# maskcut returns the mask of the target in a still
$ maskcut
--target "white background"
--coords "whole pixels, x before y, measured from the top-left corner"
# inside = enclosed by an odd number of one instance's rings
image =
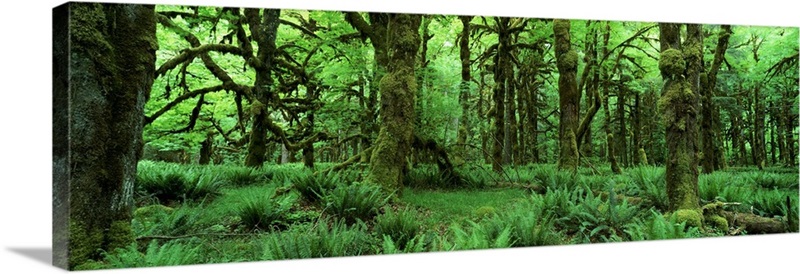
[[[113,273],[248,273],[252,272],[289,273],[323,272],[330,273],[462,273],[534,273],[538,272],[623,273],[679,272],[684,273],[795,273],[798,268],[797,261],[800,234],[736,237],[707,239],[510,249],[490,251],[479,251],[303,260],[120,270]],[[51,110],[51,9],[63,2],[53,1],[11,0],[0,8],[2,22],[0,72],[0,108],[2,120],[0,138],[0,224],[2,243],[0,250],[0,273],[50,273],[61,271],[50,266],[49,251],[51,244]],[[340,10],[362,10],[431,13],[521,16],[529,17],[595,19],[796,26],[800,25],[800,14],[791,1],[762,0],[758,1],[578,1],[574,0],[526,1],[493,0],[489,1],[456,0],[354,1],[295,0],[275,1],[122,1],[141,3],[215,5]]]

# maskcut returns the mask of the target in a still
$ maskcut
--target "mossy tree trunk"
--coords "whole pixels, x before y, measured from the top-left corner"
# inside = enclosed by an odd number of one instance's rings
[[[732,32],[730,25],[723,25],[720,29],[713,59],[711,66],[706,75],[702,90],[702,113],[701,128],[706,129],[703,130],[702,139],[704,160],[702,161],[703,169],[703,173],[711,173],[716,169],[720,167],[721,153],[717,140],[717,133],[714,121],[719,114],[713,103],[713,98],[716,86],[718,72],[724,59],[726,49],[727,50],[729,38]]]
[[[633,160],[633,164],[637,166],[640,165],[647,163],[641,163],[642,156],[641,158],[639,151],[642,147],[641,128],[640,110],[641,100],[639,93],[634,93],[634,104],[631,110],[632,126],[632,135],[633,147],[631,153]]]
[[[493,107],[489,114],[493,119],[493,133],[491,137],[492,143],[492,169],[497,172],[501,171],[504,164],[504,158],[506,135],[506,124],[504,119],[506,115],[505,105],[506,91],[506,78],[510,76],[505,74],[509,71],[505,69],[509,64],[508,57],[510,53],[510,34],[508,29],[510,18],[502,17],[496,17],[495,20],[497,26],[498,38],[498,43],[497,52],[494,58],[494,70]]]
[[[53,117],[54,139],[53,153],[54,173],[54,238],[53,263],[57,266],[72,269],[91,260],[101,260],[103,252],[127,246],[134,242],[130,224],[137,164],[141,154],[144,118],[143,107],[149,95],[155,74],[156,24],[154,6],[83,3],[69,3],[54,9],[54,108]]]
[[[201,144],[201,148],[200,150],[198,164],[202,165],[206,165],[210,163],[213,152],[213,134],[208,134],[206,138]]]
[[[460,153],[457,153],[458,157],[466,160],[467,152],[466,144],[469,142],[468,138],[471,134],[470,112],[469,107],[471,72],[471,65],[469,43],[470,39],[470,22],[473,17],[471,16],[460,16],[459,18],[462,24],[462,30],[459,42],[461,66],[461,80],[459,88],[459,103],[462,110],[462,114],[459,123],[459,127],[457,133],[457,148]]]
[[[388,191],[396,191],[402,186],[402,182],[407,166],[407,160],[413,139],[414,107],[414,99],[417,87],[415,72],[415,62],[420,40],[418,31],[421,21],[420,15],[404,14],[388,14],[387,36],[391,38],[387,46],[389,59],[387,73],[380,82],[381,98],[381,112],[380,117],[381,123],[378,137],[374,144],[367,181],[381,185]]]
[[[256,100],[251,107],[253,119],[253,123],[249,140],[248,151],[245,161],[245,165],[251,167],[261,167],[265,161],[266,157],[267,135],[269,131],[268,125],[269,121],[269,106],[274,100],[276,94],[272,89],[273,81],[271,73],[272,73],[273,60],[276,47],[275,41],[277,36],[277,30],[279,23],[280,9],[246,9],[245,14],[247,18],[252,38],[258,45],[257,57],[258,62],[252,62],[253,68],[255,72],[255,82],[253,90],[253,94]]]
[[[562,170],[567,170],[573,172],[577,172],[577,168],[579,164],[579,153],[577,145],[578,111],[580,96],[577,86],[576,76],[577,70],[578,55],[576,51],[571,48],[570,35],[570,20],[565,20],[557,19],[553,21],[553,28],[555,40],[555,50],[557,61],[557,68],[559,72],[559,78],[558,82],[559,96],[560,121],[559,130],[559,152],[558,168]]]
[[[612,126],[611,115],[609,104],[609,98],[610,94],[608,81],[605,80],[600,83],[603,91],[603,97],[602,99],[605,122],[603,127],[606,135],[606,155],[611,166],[612,171],[616,174],[620,174],[621,171],[617,162],[616,155],[614,148],[615,144],[611,126]],[[602,47],[604,56],[608,55],[609,51],[608,47],[610,36],[610,31],[611,31],[609,22],[606,22],[604,31],[603,32],[603,43]],[[607,69],[601,66],[600,73],[603,79],[610,79],[610,75]]]
[[[625,116],[625,109],[627,97],[627,88],[624,83],[620,83],[617,90],[617,106],[616,111],[617,129],[615,143],[617,145],[616,150],[618,159],[624,167],[629,167],[627,136],[627,128]]]
[[[368,13],[369,23],[358,12],[345,12],[344,19],[360,32],[361,36],[368,38],[375,52],[373,59],[371,71],[372,71],[364,116],[361,128],[363,137],[360,141],[363,148],[367,148],[372,146],[372,141],[379,130],[378,123],[378,110],[377,105],[380,92],[380,81],[386,73],[389,60],[387,49],[387,30],[389,15],[382,13]],[[365,154],[362,154],[362,162],[369,161]]]
[[[684,210],[700,211],[698,190],[697,149],[697,115],[698,99],[697,90],[699,86],[702,52],[702,34],[700,25],[687,24],[687,38],[682,46],[680,42],[680,24],[660,23],[661,53],[659,63],[659,68],[665,81],[658,104],[666,127],[666,140],[668,151],[666,163],[666,181],[669,211]]]

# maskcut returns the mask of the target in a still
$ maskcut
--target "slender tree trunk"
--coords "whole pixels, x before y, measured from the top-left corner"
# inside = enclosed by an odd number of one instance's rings
[[[513,164],[515,160],[514,158],[515,152],[518,148],[517,126],[516,119],[516,91],[514,83],[514,74],[511,62],[508,61],[506,71],[506,108],[505,120],[507,128],[506,129],[504,149],[504,164]]]
[[[765,164],[766,159],[765,130],[765,125],[764,104],[761,92],[761,87],[757,85],[753,93],[754,111],[754,138],[753,136],[754,145],[752,149],[753,151],[754,163],[759,169],[763,169]]]
[[[387,73],[380,82],[381,96],[381,124],[379,134],[374,146],[370,164],[370,170],[366,180],[369,182],[382,185],[387,191],[392,192],[398,190],[402,185],[402,180],[407,169],[407,158],[410,154],[414,133],[414,99],[417,87],[415,72],[415,62],[420,40],[418,31],[421,21],[420,15],[406,14],[390,14],[387,26],[387,37],[392,37],[386,49],[390,52]]]
[[[717,81],[717,74],[722,63],[727,49],[730,36],[732,32],[730,25],[723,25],[720,29],[714,55],[714,59],[706,77],[706,81],[703,81],[702,94],[702,115],[701,126],[703,130],[702,138],[704,161],[702,161],[703,167],[703,172],[708,174],[721,167],[724,163],[720,149],[718,147],[718,121],[719,111],[715,106],[712,99],[714,95]]]
[[[457,134],[457,148],[460,153],[456,153],[463,159],[466,160],[468,154],[466,145],[469,141],[468,138],[471,134],[470,112],[469,108],[471,72],[471,67],[469,43],[470,33],[470,22],[473,16],[460,16],[459,18],[462,23],[462,30],[459,42],[461,66],[461,76],[459,101],[462,111],[461,119],[459,121],[459,128]]]
[[[506,89],[505,87],[507,75],[507,56],[510,49],[510,35],[508,31],[509,18],[505,17],[496,18],[496,22],[499,29],[498,38],[498,45],[497,52],[495,56],[494,83],[495,83],[493,97],[494,107],[492,113],[494,118],[493,125],[493,130],[492,167],[494,171],[500,172],[504,163],[504,156],[506,136],[506,124],[505,120],[506,112],[505,107]]]
[[[266,138],[268,131],[269,107],[276,95],[272,88],[273,83],[272,74],[272,66],[273,58],[276,47],[275,42],[277,35],[277,30],[279,23],[280,10],[276,9],[263,9],[263,15],[260,15],[258,9],[246,9],[245,13],[248,19],[251,33],[258,46],[258,50],[257,57],[260,61],[260,66],[254,67],[255,73],[255,82],[253,92],[256,99],[251,107],[251,111],[253,116],[253,123],[249,140],[248,153],[245,159],[245,165],[251,167],[261,167],[265,161],[266,143]]]
[[[618,152],[619,160],[623,166],[627,167],[629,164],[627,153],[628,149],[627,138],[627,128],[625,116],[626,95],[627,91],[625,86],[621,83],[619,86],[617,94],[617,100],[616,117],[618,124],[617,132],[615,141],[617,145],[616,151]]]
[[[53,264],[63,268],[74,269],[82,264],[103,259],[103,252],[126,247],[134,242],[131,224],[134,184],[142,147],[143,107],[149,96],[155,72],[155,52],[157,48],[155,11],[153,6],[87,3],[69,3],[54,9],[53,14],[53,84],[53,260]]]
[[[663,115],[666,127],[666,139],[668,150],[666,170],[666,178],[668,202],[670,211],[689,210],[696,212],[690,216],[684,214],[684,218],[699,219],[703,217],[700,211],[698,190],[697,149],[697,124],[696,119],[698,102],[696,92],[699,88],[699,82],[702,56],[702,33],[700,25],[692,24],[687,24],[687,38],[683,45],[680,44],[680,24],[660,23],[661,37],[661,53],[659,63],[660,70],[665,82],[659,102],[659,110]]]
[[[576,172],[579,164],[579,153],[577,145],[578,114],[579,96],[577,85],[576,77],[578,61],[578,54],[571,48],[570,41],[570,21],[557,19],[553,21],[553,28],[555,39],[555,50],[559,75],[558,85],[559,91],[559,105],[561,113],[560,115],[559,142],[560,149],[558,165],[559,169]]]
[[[640,112],[640,108],[641,102],[639,93],[634,93],[634,105],[631,111],[632,123],[633,145],[633,149],[631,155],[633,155],[633,161],[634,165],[640,165],[647,164],[641,162],[642,157],[639,152],[640,149],[642,149],[642,140],[640,131],[641,129]]]
[[[601,74],[603,78],[601,84],[603,91],[603,106],[605,121],[604,128],[606,136],[606,154],[610,163],[612,171],[616,174],[620,174],[621,171],[617,162],[616,155],[614,148],[615,145],[614,138],[611,127],[612,126],[610,109],[609,104],[609,95],[610,95],[608,82],[610,78],[608,71],[603,67],[601,67]],[[603,33],[603,55],[605,56],[609,54],[608,46],[610,35],[610,26],[607,21],[605,25],[605,30]]]
[[[200,154],[199,157],[198,164],[202,165],[206,165],[210,163],[211,161],[211,157],[213,153],[213,134],[208,134],[206,138],[201,144]]]

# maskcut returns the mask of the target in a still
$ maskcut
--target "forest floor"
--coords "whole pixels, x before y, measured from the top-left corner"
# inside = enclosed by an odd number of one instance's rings
[[[135,210],[132,224],[137,242],[127,248],[108,251],[103,260],[82,265],[78,269],[116,268],[308,258],[569,244],[728,236],[754,234],[740,222],[738,215],[754,216],[781,226],[773,233],[798,232],[798,183],[800,175],[796,168],[771,167],[763,171],[751,168],[731,168],[698,177],[701,204],[706,205],[705,220],[702,224],[679,223],[674,215],[667,213],[664,167],[645,166],[625,169],[622,174],[613,174],[608,167],[580,170],[577,176],[557,171],[554,165],[532,165],[514,168],[497,175],[484,166],[458,169],[459,178],[442,175],[432,166],[418,166],[407,175],[402,192],[387,196],[376,186],[359,183],[365,174],[358,167],[338,172],[322,172],[314,174],[297,164],[266,166],[260,169],[221,165],[205,166],[143,161],[139,165]],[[323,170],[330,165],[319,164],[316,170]]]

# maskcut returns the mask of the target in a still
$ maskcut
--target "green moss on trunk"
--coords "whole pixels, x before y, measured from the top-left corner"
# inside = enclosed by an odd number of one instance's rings
[[[153,82],[157,44],[155,36],[155,15],[154,6],[105,4],[71,3],[70,8],[70,75],[69,142],[70,152],[68,162],[64,161],[71,171],[67,182],[53,182],[69,185],[69,193],[68,242],[69,256],[67,267],[71,269],[90,260],[101,259],[101,251],[129,245],[133,239],[130,229],[134,184],[142,140],[143,106]],[[60,159],[64,155],[53,155]]]
[[[576,76],[577,72],[578,56],[577,52],[571,49],[570,40],[570,22],[567,20],[554,20],[553,25],[553,30],[555,37],[555,47],[557,62],[557,66],[559,73],[558,87],[559,91],[560,115],[559,131],[560,149],[558,165],[559,169],[577,172],[577,168],[579,163],[579,154],[576,133],[578,129],[578,112],[580,97],[577,85]]]
[[[370,171],[366,179],[369,182],[381,185],[386,190],[390,192],[396,191],[401,187],[404,174],[407,167],[407,158],[410,154],[413,137],[414,109],[414,99],[417,87],[414,69],[416,54],[420,41],[418,30],[421,20],[418,15],[404,14],[392,14],[386,23],[392,27],[388,28],[391,39],[385,50],[391,53],[387,74],[380,81],[381,99],[381,124],[378,137],[373,146],[373,153],[370,160]]]
[[[697,93],[692,90],[699,86],[699,42],[697,27],[691,27],[688,32],[692,34],[683,46],[683,51],[678,47],[679,43],[668,39],[680,39],[670,32],[680,29],[668,24],[660,25],[662,32],[667,31],[669,35],[662,34],[662,38],[667,39],[661,42],[672,47],[663,50],[659,64],[665,83],[662,90],[662,96],[658,102],[658,108],[663,114],[663,118],[666,129],[666,140],[668,151],[668,158],[666,162],[666,177],[668,202],[670,211],[683,210],[696,210],[700,208],[698,191],[697,128],[696,120],[698,106]]]

